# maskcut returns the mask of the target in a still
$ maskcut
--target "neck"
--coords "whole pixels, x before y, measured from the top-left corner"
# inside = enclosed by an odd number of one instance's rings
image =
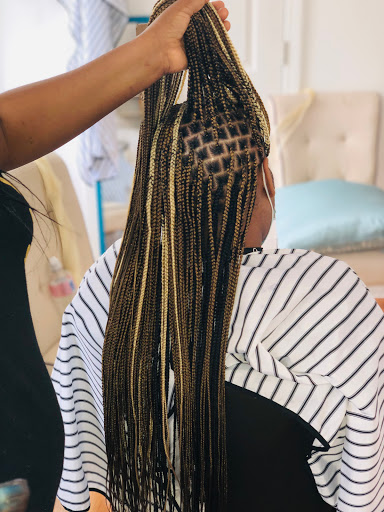
[[[261,235],[260,229],[254,228],[253,229],[252,223],[249,227],[248,231],[245,238],[245,248],[248,248],[261,247],[263,241],[262,234]]]

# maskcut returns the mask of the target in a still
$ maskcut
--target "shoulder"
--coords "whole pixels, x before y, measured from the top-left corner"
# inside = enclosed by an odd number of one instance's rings
[[[108,317],[110,297],[110,290],[115,266],[121,243],[119,239],[105,251],[86,272],[75,296],[65,313],[75,318],[80,318],[83,323],[87,323],[87,331],[94,332],[94,328],[89,327],[95,322],[103,327],[100,329],[104,335],[104,328]]]
[[[352,267],[349,266],[345,261],[329,256],[318,253],[314,251],[308,251],[308,254],[303,259],[303,264],[305,265],[306,260],[309,259],[313,261],[313,265],[318,275],[317,279],[315,282],[315,287],[321,291],[331,289],[345,290],[350,289],[356,289],[363,293],[370,295],[366,285],[360,278]]]
[[[347,332],[351,325],[357,326],[353,336],[363,338],[370,332],[373,327],[382,325],[383,314],[375,299],[365,284],[351,267],[345,262],[336,258],[319,254],[313,251],[299,251],[303,256],[294,268],[295,276],[295,284],[292,289],[292,312],[294,316],[299,311],[305,314],[309,324],[316,326],[323,323],[323,328],[333,330],[342,338],[351,339]],[[300,287],[301,291],[297,293]]]
[[[262,291],[274,297],[286,298],[284,309],[286,313],[296,310],[297,306],[304,308],[308,305],[321,305],[323,309],[331,308],[339,304],[342,309],[352,307],[361,297],[365,305],[374,305],[375,301],[366,286],[351,267],[346,262],[313,251],[298,249],[277,249],[275,250],[267,250],[260,254],[252,255],[244,258],[240,272],[239,287],[243,288],[245,283],[251,291],[260,287]]]
[[[109,312],[110,294],[110,289],[114,270],[119,250],[121,245],[120,240],[112,245],[89,269],[86,273],[75,296],[64,312],[60,348],[65,351],[67,346],[72,346],[84,343],[93,348],[97,354],[103,344],[106,326]]]
[[[354,303],[357,297],[364,297],[364,300],[374,304],[374,300],[366,286],[353,269],[345,261],[312,251],[297,250],[296,255],[298,260],[294,267],[297,276],[305,276],[301,279],[306,283],[308,293],[307,297],[310,301],[317,297],[321,297],[330,305],[333,303],[341,301],[348,307],[352,301]],[[305,279],[306,276],[310,276],[310,279]]]
[[[88,270],[85,274],[79,288],[80,292],[85,286],[85,284],[90,282],[102,287],[109,295],[110,287],[117,259],[121,244],[121,239],[119,239],[106,250],[104,254],[102,254]]]
[[[257,274],[269,274],[271,279],[279,280],[283,276],[287,276],[290,281],[298,278],[301,284],[311,286],[316,283],[316,287],[325,285],[334,279],[338,279],[341,274],[346,274],[357,277],[353,270],[343,261],[308,250],[300,249],[278,249],[272,250],[265,250],[261,253],[253,253],[243,258],[242,267],[246,269],[250,267],[258,270]]]

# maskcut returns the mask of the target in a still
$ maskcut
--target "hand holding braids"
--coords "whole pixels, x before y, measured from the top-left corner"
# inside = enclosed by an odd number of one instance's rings
[[[112,283],[110,308],[103,353],[103,382],[105,435],[108,458],[108,489],[113,511],[176,510],[175,500],[179,500],[183,512],[225,511],[226,496],[225,357],[229,328],[245,236],[256,198],[258,170],[269,150],[269,121],[264,106],[244,70],[216,11],[208,4],[192,18],[184,39],[189,65],[188,99],[184,105],[175,104],[183,74],[166,75],[145,92],[145,116],[141,128],[133,194],[126,228]],[[170,429],[168,421],[168,395],[173,370],[175,391],[175,433]],[[160,0],[155,7],[150,22],[155,20],[174,0]],[[180,455],[180,464],[175,468],[175,449]]]

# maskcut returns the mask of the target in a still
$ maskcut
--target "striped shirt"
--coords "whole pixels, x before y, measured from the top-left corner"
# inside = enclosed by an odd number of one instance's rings
[[[309,251],[277,249],[243,256],[230,329],[226,362],[226,380],[261,395],[292,411],[313,427],[318,434],[314,442],[312,457],[308,461],[320,494],[325,501],[340,511],[384,512],[384,315],[363,283],[344,262]],[[107,461],[104,438],[102,383],[102,351],[109,306],[109,291],[120,242],[116,242],[86,273],[76,296],[64,313],[61,340],[52,378],[62,413],[66,436],[64,468],[58,496],[65,508],[74,511],[86,511],[90,504],[88,491],[93,490],[106,494],[105,484]]]

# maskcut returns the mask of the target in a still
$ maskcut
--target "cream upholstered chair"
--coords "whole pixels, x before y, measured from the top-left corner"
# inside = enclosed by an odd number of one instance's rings
[[[279,174],[279,185],[287,185],[312,180],[335,178],[371,185],[377,183],[377,149],[380,108],[380,96],[374,92],[320,93],[309,90],[297,94],[272,96],[270,99],[272,115],[272,140],[274,144],[273,160],[274,168]]]
[[[274,173],[277,187],[313,180],[338,179],[372,185],[382,186],[384,169],[378,172],[377,159],[378,130],[380,115],[380,96],[374,92],[323,93],[307,90],[296,94],[271,96],[270,101],[271,121],[272,129],[270,165]],[[384,250],[370,250],[366,251],[333,254],[327,253],[347,262],[368,286],[384,286]]]
[[[29,254],[26,261],[26,275],[31,312],[39,347],[50,374],[56,357],[60,337],[62,316],[65,305],[54,303],[49,290],[50,274],[49,257],[56,256],[63,262],[63,250],[60,232],[56,224],[40,215],[34,216],[34,237]],[[45,157],[60,185],[61,199],[68,220],[72,226],[73,240],[76,245],[78,256],[79,273],[84,274],[93,262],[91,250],[85,225],[75,191],[65,164],[57,154],[53,153]],[[35,194],[35,196],[22,186],[17,185],[18,189],[25,197],[31,206],[44,213],[47,211],[51,217],[59,221],[48,197],[40,171],[36,163],[30,163],[11,172],[18,179]]]

